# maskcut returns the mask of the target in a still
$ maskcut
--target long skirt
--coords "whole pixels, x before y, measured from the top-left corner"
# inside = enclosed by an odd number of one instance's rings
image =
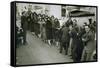
[[[34,31],[37,36],[40,32],[40,24],[36,23],[34,23]]]
[[[46,35],[48,40],[52,39],[53,37],[52,32],[52,28],[47,28],[46,31]]]

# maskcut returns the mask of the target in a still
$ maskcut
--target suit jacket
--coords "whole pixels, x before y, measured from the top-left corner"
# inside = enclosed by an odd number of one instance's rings
[[[79,38],[77,34],[78,33],[74,27],[71,31],[70,35],[72,38],[72,42],[71,46],[72,50],[74,48],[75,50],[78,46],[79,42]]]
[[[96,47],[95,44],[96,46],[95,41],[95,33],[91,31],[88,31],[90,32],[83,34],[87,37],[85,37],[87,41],[85,48],[85,49],[87,53],[93,52]]]

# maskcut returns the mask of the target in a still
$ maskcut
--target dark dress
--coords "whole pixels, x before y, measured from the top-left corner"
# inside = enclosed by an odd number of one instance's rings
[[[34,16],[32,12],[32,15],[31,19],[30,28],[31,32],[34,32]]]
[[[29,12],[27,17],[27,21],[28,25],[27,23],[28,26],[28,30],[31,30],[31,21],[32,23],[31,16],[31,12]]]
[[[55,21],[54,24],[53,35],[54,38],[57,42],[58,40],[58,36],[59,30],[57,29],[61,26],[60,25],[59,21]]]
[[[47,39],[52,39],[53,38],[52,33],[52,24],[50,20],[47,20],[46,23],[46,33]]]
[[[34,31],[36,35],[37,37],[38,35],[39,31],[38,33],[39,28],[37,15],[35,15],[34,18]]]

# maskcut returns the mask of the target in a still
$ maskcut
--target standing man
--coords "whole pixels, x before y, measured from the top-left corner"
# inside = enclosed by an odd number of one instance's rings
[[[79,29],[77,25],[77,20],[75,18],[73,21],[73,27],[71,31],[70,30],[70,35],[72,39],[71,48],[71,50],[72,58],[74,62],[78,62],[79,60],[79,55],[78,57],[79,53],[78,53],[80,50],[80,46],[81,46],[79,38]]]
[[[95,38],[95,34],[93,30],[92,31],[91,27],[87,26],[85,26],[85,31],[87,32],[83,35],[82,40],[86,43],[84,49],[82,57],[82,61],[92,61],[91,58],[92,55],[94,50],[95,50],[96,46],[95,45],[95,40],[94,42]]]

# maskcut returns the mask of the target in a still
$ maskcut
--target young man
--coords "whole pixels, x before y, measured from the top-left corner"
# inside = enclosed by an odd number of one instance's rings
[[[85,26],[85,30],[86,32],[82,38],[83,42],[85,42],[86,43],[84,49],[82,57],[82,61],[91,61],[91,57],[93,52],[96,47],[95,44],[95,40],[94,42],[95,38],[95,34],[91,29],[91,27],[87,26]]]

